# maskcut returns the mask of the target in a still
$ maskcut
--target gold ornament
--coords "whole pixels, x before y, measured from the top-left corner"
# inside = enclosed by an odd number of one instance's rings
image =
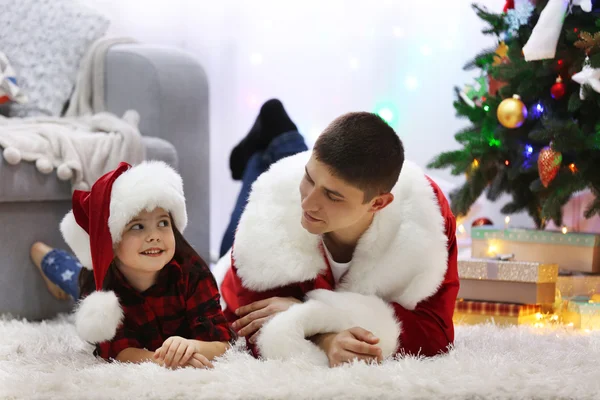
[[[508,57],[507,56],[509,48],[508,47],[505,43],[506,42],[500,42],[496,50],[495,51],[494,60],[492,65],[494,66],[509,62],[508,61]]]
[[[527,108],[518,95],[515,95],[511,98],[507,98],[501,102],[497,109],[497,117],[499,121],[504,127],[512,129],[520,127],[527,117]]]

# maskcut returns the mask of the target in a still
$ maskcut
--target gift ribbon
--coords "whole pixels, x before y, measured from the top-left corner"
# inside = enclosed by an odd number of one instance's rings
[[[592,0],[549,0],[543,11],[541,12],[537,23],[533,30],[529,40],[523,48],[523,53],[526,61],[549,59],[555,58],[557,44],[566,14],[570,4],[572,6],[576,5],[581,7],[583,11],[590,12],[592,8]]]
[[[499,263],[497,262],[488,261],[486,264],[487,279],[494,280],[498,280],[499,270]]]

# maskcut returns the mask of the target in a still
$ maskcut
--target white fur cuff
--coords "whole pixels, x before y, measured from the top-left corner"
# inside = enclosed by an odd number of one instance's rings
[[[320,333],[340,332],[353,327],[360,327],[370,331],[381,340],[377,344],[381,347],[384,358],[394,355],[398,347],[398,340],[400,333],[400,324],[397,320],[393,308],[383,300],[375,296],[369,296],[347,292],[336,292],[325,290],[313,290],[306,295],[308,299],[305,303],[292,306],[286,311],[277,315],[262,327],[257,342],[260,353],[265,359],[286,359],[299,358],[316,365],[328,366],[328,360],[324,352],[307,338]]]

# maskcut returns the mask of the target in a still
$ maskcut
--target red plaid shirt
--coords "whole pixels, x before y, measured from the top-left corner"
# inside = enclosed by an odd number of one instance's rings
[[[108,360],[115,357],[125,348],[138,348],[153,351],[160,347],[166,339],[172,336],[179,336],[189,339],[226,342],[234,340],[235,335],[221,310],[219,292],[214,278],[208,267],[201,259],[195,257],[180,266],[174,259],[160,271],[156,283],[144,292],[137,292],[116,268],[114,272],[115,280],[111,284],[109,289],[113,290],[119,298],[125,316],[122,325],[117,329],[116,336],[110,341],[99,343],[94,354]]]

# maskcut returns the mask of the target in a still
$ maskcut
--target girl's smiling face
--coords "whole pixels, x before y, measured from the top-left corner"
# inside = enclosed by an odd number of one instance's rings
[[[162,208],[156,208],[151,211],[142,211],[131,221],[127,224],[123,232],[121,241],[117,245],[114,252],[121,268],[133,272],[158,272],[168,263],[172,260],[175,252],[175,241],[171,218],[168,212]]]

